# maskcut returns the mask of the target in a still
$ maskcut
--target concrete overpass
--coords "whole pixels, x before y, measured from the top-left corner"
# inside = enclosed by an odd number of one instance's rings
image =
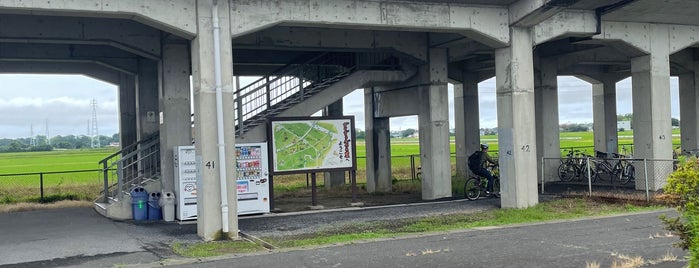
[[[82,73],[119,86],[121,144],[128,145],[159,132],[162,169],[160,182],[163,190],[173,190],[172,146],[191,144],[190,113],[194,113],[196,149],[199,159],[219,162],[219,144],[223,144],[228,168],[235,164],[232,154],[235,142],[261,141],[265,117],[284,115],[306,115],[328,105],[330,113],[337,113],[338,99],[351,90],[364,87],[366,108],[367,182],[368,191],[389,191],[391,186],[389,130],[389,117],[418,114],[423,182],[423,200],[451,197],[447,101],[447,82],[455,85],[458,172],[464,172],[466,154],[476,150],[479,142],[477,82],[496,76],[500,163],[504,207],[527,207],[537,204],[538,158],[560,156],[556,75],[573,75],[593,83],[595,146],[600,151],[617,150],[615,82],[632,76],[635,158],[671,159],[670,75],[679,76],[683,149],[696,149],[699,129],[698,83],[699,2],[695,0],[451,0],[153,0],[149,1],[121,0],[29,1],[0,0],[0,72],[63,73]],[[199,197],[199,236],[209,241],[230,222],[229,230],[237,230],[237,216],[234,212],[221,219],[220,177],[226,177],[231,184],[235,175],[232,167],[223,172],[216,168],[201,170]],[[316,92],[302,98],[301,106],[287,105],[291,99],[266,97],[264,106],[243,108],[242,96],[254,96],[235,88],[234,77],[246,75],[266,77],[296,77],[299,85],[312,85]],[[222,97],[222,140],[218,141],[217,91]],[[224,197],[233,209],[237,205],[234,191]],[[663,187],[658,180],[649,185],[654,190]],[[194,111],[190,110],[190,90],[194,97]],[[666,174],[649,174],[654,178]]]

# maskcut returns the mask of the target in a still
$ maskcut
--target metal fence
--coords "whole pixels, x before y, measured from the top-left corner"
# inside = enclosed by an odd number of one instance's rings
[[[546,187],[570,190],[586,191],[590,197],[594,192],[615,193],[644,193],[646,201],[651,201],[653,193],[663,189],[669,176],[675,169],[678,161],[671,159],[645,159],[623,158],[601,158],[589,157],[579,158],[569,157],[567,158],[541,158],[539,180],[542,193],[546,193]]]
[[[86,200],[93,201],[99,194],[102,189],[103,181],[101,174],[102,169],[96,169],[92,170],[82,170],[47,172],[22,173],[12,174],[0,174],[0,204],[6,203],[27,202],[49,202],[57,200]]]

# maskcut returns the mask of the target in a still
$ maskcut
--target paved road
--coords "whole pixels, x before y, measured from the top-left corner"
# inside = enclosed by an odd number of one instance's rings
[[[229,259],[182,265],[178,267],[378,267],[586,267],[587,263],[597,262],[602,267],[610,267],[615,260],[620,260],[614,255],[621,254],[632,257],[640,256],[647,260],[658,260],[670,252],[681,259],[686,253],[671,246],[677,241],[677,237],[667,237],[658,216],[669,211],[628,215],[498,228],[483,228],[415,237],[345,245],[241,257]],[[683,267],[684,262],[663,263],[655,267]]]
[[[199,241],[195,224],[117,222],[106,219],[90,208],[69,208],[0,214],[0,267],[67,267],[158,266],[162,259],[191,263],[185,267],[260,267],[291,267],[368,266],[410,267],[439,264],[445,267],[507,267],[528,266],[541,267],[545,264],[556,264],[548,267],[580,267],[590,260],[596,260],[608,268],[614,252],[654,259],[670,251],[681,257],[686,254],[670,246],[677,238],[661,236],[666,233],[657,217],[659,213],[514,227],[492,230],[486,228],[406,239],[400,239],[299,251],[266,253],[226,260],[201,263],[176,257],[169,249],[170,243]],[[240,218],[240,231],[257,236],[282,235],[309,232],[326,226],[358,221],[387,220],[418,216],[488,210],[498,208],[498,199],[486,199],[472,202],[462,200],[377,208],[336,210],[331,212],[288,214]]]

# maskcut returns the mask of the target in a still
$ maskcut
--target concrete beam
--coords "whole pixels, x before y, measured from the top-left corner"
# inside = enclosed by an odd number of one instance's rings
[[[561,12],[533,26],[534,38],[534,43],[537,45],[556,39],[563,37],[578,37],[591,36],[596,33],[597,25],[597,20],[594,11],[574,10]]]
[[[648,54],[654,50],[653,43],[657,43],[658,39],[663,39],[664,42],[669,42],[669,53],[672,54],[699,43],[697,36],[699,36],[699,26],[661,24],[649,23],[619,22],[603,21],[601,34],[593,36],[592,38],[608,40],[621,40],[635,47]]]
[[[329,26],[341,28],[359,28],[389,30],[424,31],[436,31],[460,33],[492,46],[502,47],[509,43],[508,27],[509,23],[507,8],[498,7],[472,6],[463,4],[453,3],[446,5],[442,3],[378,1],[362,0],[246,0],[232,2],[231,13],[233,18],[231,35],[235,37],[281,24],[288,25],[323,26]]]
[[[151,58],[159,58],[161,53],[160,42],[161,32],[133,21],[109,19],[101,19],[66,17],[3,15],[0,19],[0,31],[3,41],[10,41],[28,43],[100,44],[108,45],[143,56]]]
[[[134,0],[81,0],[79,1],[0,1],[0,12],[5,13],[36,15],[95,17],[95,16],[133,20],[189,39],[197,35],[196,20],[196,1],[152,0],[148,1]]]
[[[0,59],[0,73],[29,73],[52,74],[68,74],[85,75],[95,79],[110,83],[118,86],[120,82],[120,74],[122,73],[93,62],[50,62],[28,61],[23,60],[19,61]]]
[[[582,51],[578,51],[557,56],[558,68],[560,70],[564,70],[577,65],[615,65],[622,64],[629,65],[630,63],[629,58],[625,55],[620,53],[613,48],[605,47],[591,49]]]
[[[549,18],[559,12],[566,8],[564,5],[556,5],[557,0],[519,0],[509,6],[509,15],[510,25],[516,27],[531,27]]]
[[[376,106],[374,111],[377,117],[394,117],[416,115],[420,112],[418,108],[421,100],[414,97],[418,95],[417,87],[408,87],[410,88],[375,92]]]
[[[7,43],[0,43],[0,59],[8,61],[44,62],[67,63],[74,62],[93,63],[117,71],[132,74],[138,73],[138,57],[132,54],[125,53],[113,48],[105,46],[93,46],[54,44],[29,44]]]
[[[295,48],[333,50],[355,50],[359,49],[374,50],[379,49],[394,50],[416,58],[422,61],[427,61],[426,49],[427,37],[426,33],[411,32],[383,31],[348,29],[318,28],[296,27],[276,26],[235,38],[232,43],[236,48],[241,47],[268,48]]]

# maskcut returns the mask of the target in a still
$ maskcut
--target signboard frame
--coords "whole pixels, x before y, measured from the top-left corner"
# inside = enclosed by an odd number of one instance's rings
[[[270,161],[270,165],[269,172],[273,175],[278,175],[297,174],[323,172],[338,171],[352,171],[356,170],[356,142],[355,123],[354,116],[329,117],[325,116],[323,117],[279,117],[268,120],[268,141],[272,142],[268,146],[268,153]],[[311,125],[320,123],[333,124],[337,124],[339,120],[343,128],[337,130],[342,134],[346,135],[344,139],[340,142],[343,149],[343,153],[350,152],[351,165],[346,167],[335,167],[322,165],[317,168],[305,168],[282,170],[277,170],[277,162],[279,159],[276,153],[276,138],[274,128],[279,124],[295,122],[304,123]]]

